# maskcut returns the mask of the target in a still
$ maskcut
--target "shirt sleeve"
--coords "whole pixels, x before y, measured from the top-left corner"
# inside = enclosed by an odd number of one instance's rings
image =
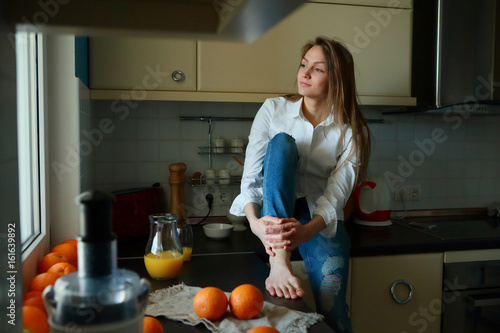
[[[234,200],[230,209],[230,213],[237,216],[245,216],[244,209],[246,204],[253,202],[262,206],[263,199],[262,182],[263,177],[262,168],[265,155],[267,150],[267,146],[270,139],[269,134],[269,129],[271,124],[273,112],[275,108],[273,100],[267,99],[257,113],[253,122],[250,133],[247,147],[243,173],[241,182],[240,193]]]
[[[326,228],[320,232],[321,235],[328,238],[334,237],[337,230],[337,222],[344,219],[344,215],[343,210],[347,201],[351,194],[355,184],[357,163],[355,154],[349,156],[352,145],[352,141],[350,136],[351,130],[346,135],[345,139],[347,142],[340,156],[336,167],[329,176],[325,190],[323,195],[317,199],[315,208],[313,215],[318,215],[322,216],[326,224]]]

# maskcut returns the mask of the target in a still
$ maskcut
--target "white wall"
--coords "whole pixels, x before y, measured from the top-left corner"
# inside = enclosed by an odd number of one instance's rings
[[[80,192],[80,162],[78,154],[79,148],[79,81],[75,76],[75,62],[74,35],[48,35],[47,40],[48,119],[49,147],[49,175],[51,240],[51,247],[69,238],[74,238],[78,235],[79,207],[75,204],[74,199]]]

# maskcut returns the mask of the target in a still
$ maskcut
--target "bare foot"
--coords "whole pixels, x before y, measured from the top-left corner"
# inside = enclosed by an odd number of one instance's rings
[[[299,279],[294,276],[290,261],[290,252],[283,250],[276,251],[276,257],[270,257],[271,272],[269,276],[266,280],[265,284],[268,291],[272,296],[284,297],[288,299],[295,299],[299,297],[303,297],[305,294],[304,290],[301,288]]]

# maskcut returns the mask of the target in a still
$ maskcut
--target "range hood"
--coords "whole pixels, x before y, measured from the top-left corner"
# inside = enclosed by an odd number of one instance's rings
[[[442,113],[458,113],[465,116],[476,115],[500,115],[500,30],[498,26],[500,19],[500,3],[495,0],[414,0],[412,60],[412,96],[417,98],[417,106],[405,108],[404,112],[429,114]]]
[[[192,39],[210,39],[239,41],[251,43],[305,2],[307,0],[119,0],[60,0],[48,1],[16,0],[9,3],[8,19],[20,29],[36,30],[47,33],[66,33],[89,36],[102,35],[162,37]]]

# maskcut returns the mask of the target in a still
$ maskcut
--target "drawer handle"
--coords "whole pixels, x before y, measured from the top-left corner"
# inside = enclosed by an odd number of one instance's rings
[[[413,294],[413,288],[411,284],[408,281],[404,280],[397,280],[392,284],[391,291],[392,296],[395,301],[400,304],[405,304],[412,300]],[[404,284],[408,286],[409,288],[409,292],[408,297],[404,300],[400,300],[395,294],[395,287],[399,284]]]
[[[185,77],[184,73],[181,71],[177,70],[173,72],[171,76],[174,81],[183,81]]]

